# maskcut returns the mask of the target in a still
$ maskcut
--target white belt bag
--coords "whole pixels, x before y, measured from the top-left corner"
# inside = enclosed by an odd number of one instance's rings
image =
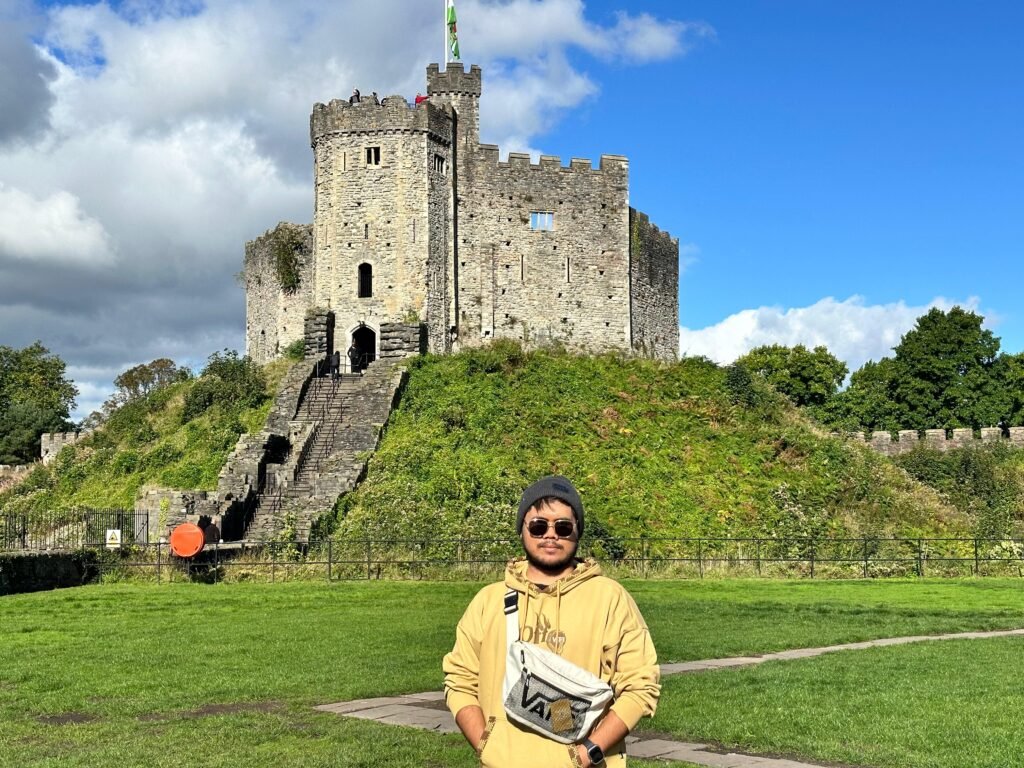
[[[518,593],[511,589],[504,597],[507,648],[506,669],[503,685],[504,708],[509,719],[539,734],[561,743],[570,744],[582,741],[605,711],[613,696],[612,688],[597,676],[549,651],[519,639]]]

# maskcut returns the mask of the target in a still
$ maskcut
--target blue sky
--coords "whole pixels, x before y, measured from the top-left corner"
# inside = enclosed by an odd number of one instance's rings
[[[745,1],[642,4],[652,14],[703,20],[715,29],[715,39],[699,45],[688,56],[638,68],[592,67],[602,92],[544,140],[556,152],[618,150],[631,156],[633,203],[700,251],[681,277],[681,325],[697,330],[743,310],[760,306],[807,307],[829,296],[841,301],[859,295],[867,305],[925,305],[937,297],[966,301],[974,297],[1009,351],[1024,350],[1024,320],[1016,306],[1024,238],[1024,147],[1020,135],[1024,106],[1024,55],[1015,31],[1024,27],[1024,6],[1018,3]],[[613,12],[615,3],[590,3],[596,15]]]
[[[1024,235],[1023,55],[1018,41],[1024,7],[1016,3],[888,2],[585,0],[457,0],[463,60],[484,66],[483,137],[509,150],[593,158],[609,152],[631,159],[631,202],[680,239],[683,268],[680,284],[681,352],[728,361],[759,343],[825,344],[853,367],[884,355],[929,307],[964,304],[983,314],[1008,351],[1024,351],[1024,321],[1016,300]],[[308,117],[312,103],[346,96],[352,87],[411,96],[424,88],[424,67],[441,56],[441,0],[292,0],[125,0],[116,4],[0,1],[0,344],[24,345],[38,338],[67,360],[82,391],[76,416],[82,417],[109,395],[115,374],[161,355],[198,367],[213,350],[244,345],[244,301],[236,279],[245,242],[282,220],[310,221],[312,204]]]

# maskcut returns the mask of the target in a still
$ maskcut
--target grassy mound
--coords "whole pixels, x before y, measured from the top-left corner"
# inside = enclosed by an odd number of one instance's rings
[[[542,474],[563,473],[576,481],[586,504],[588,533],[616,537],[659,536],[747,536],[772,537],[897,534],[910,536],[965,533],[972,520],[879,455],[825,436],[781,397],[738,367],[721,368],[701,358],[670,365],[612,356],[580,357],[549,351],[526,353],[514,344],[501,343],[449,357],[426,356],[413,361],[408,386],[360,487],[338,504],[336,525],[338,536],[492,538],[512,533],[514,508],[523,487]]]
[[[0,495],[0,513],[23,513],[32,516],[79,507],[132,509],[138,492],[147,486],[205,490],[215,489],[220,471],[241,434],[259,431],[263,427],[276,390],[290,363],[281,360],[265,368],[261,394],[233,398],[229,389],[223,387],[217,398],[208,397],[212,377],[206,376],[165,386],[114,411],[102,428],[72,447],[66,448],[49,466],[36,468],[23,483]]]

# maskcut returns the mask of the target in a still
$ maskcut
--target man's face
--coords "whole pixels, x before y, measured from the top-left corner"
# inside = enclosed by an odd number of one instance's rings
[[[568,566],[575,556],[578,545],[578,534],[572,509],[568,504],[556,499],[541,500],[525,514],[522,534],[523,544],[527,558],[531,564],[545,572],[559,572]],[[560,538],[556,535],[553,523],[557,520],[568,520],[574,523],[572,535],[568,538]],[[547,530],[542,536],[535,537],[529,533],[530,521],[538,518],[548,521]]]

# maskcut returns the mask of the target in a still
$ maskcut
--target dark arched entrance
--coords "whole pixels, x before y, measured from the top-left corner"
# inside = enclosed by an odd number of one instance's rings
[[[350,357],[350,364],[353,372],[357,372],[366,368],[376,357],[376,334],[372,328],[361,324],[352,334],[352,345],[356,348],[357,358],[354,364]]]

